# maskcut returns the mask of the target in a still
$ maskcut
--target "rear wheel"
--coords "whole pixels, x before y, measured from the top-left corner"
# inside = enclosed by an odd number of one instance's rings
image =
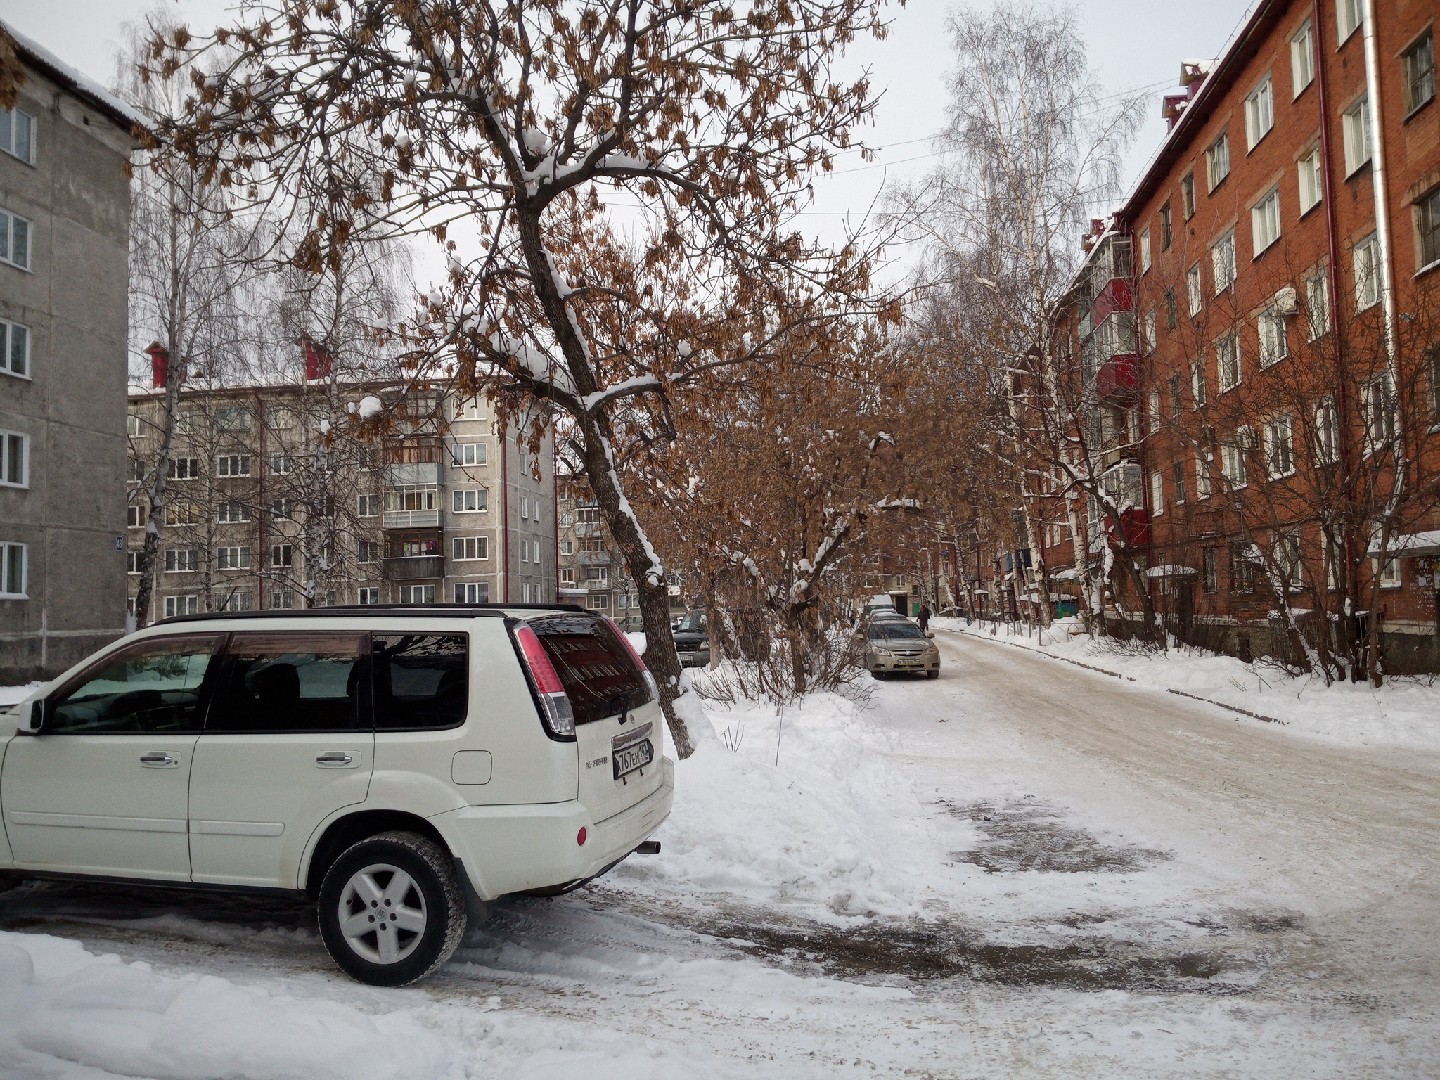
[[[453,865],[446,852],[431,839],[407,832],[388,832],[358,842],[346,850],[327,871],[320,889],[318,913],[320,931],[327,950],[340,968],[359,981],[380,986],[402,986],[427,976],[454,954],[466,927],[465,899]]]

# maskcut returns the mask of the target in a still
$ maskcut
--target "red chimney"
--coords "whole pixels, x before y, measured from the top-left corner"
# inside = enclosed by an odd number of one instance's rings
[[[167,385],[170,360],[170,353],[157,341],[151,344],[145,351],[150,357],[152,361],[152,388],[162,388]]]
[[[333,365],[333,360],[327,347],[322,344],[314,342],[307,334],[299,339],[305,359],[305,376],[307,381],[312,381],[330,376]]]

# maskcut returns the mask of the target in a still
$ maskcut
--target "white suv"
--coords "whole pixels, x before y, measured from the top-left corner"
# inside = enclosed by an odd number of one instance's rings
[[[303,892],[317,899],[321,937],[338,966],[362,982],[399,986],[428,975],[451,955],[465,930],[468,906],[514,892],[561,892],[594,878],[634,851],[659,851],[649,836],[670,812],[674,764],[661,752],[663,720],[653,680],[623,634],[608,621],[580,608],[504,607],[348,608],[200,616],[168,620],[120,640],[48,684],[20,706],[20,730],[0,736],[0,873]]]

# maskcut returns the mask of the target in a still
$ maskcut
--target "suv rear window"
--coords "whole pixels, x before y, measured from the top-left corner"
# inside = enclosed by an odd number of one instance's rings
[[[420,633],[375,634],[373,638],[374,706],[376,730],[431,730],[457,727],[466,720],[468,699],[468,639],[465,634]]]
[[[627,648],[604,619],[587,615],[567,614],[542,617],[526,623],[537,635],[566,691],[577,725],[593,722],[645,704],[651,699],[649,687]]]

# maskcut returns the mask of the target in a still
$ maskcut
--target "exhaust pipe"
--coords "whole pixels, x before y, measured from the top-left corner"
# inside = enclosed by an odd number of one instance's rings
[[[659,854],[661,850],[661,846],[660,842],[652,840],[648,840],[638,845],[634,851],[635,854],[646,855],[655,855]]]

